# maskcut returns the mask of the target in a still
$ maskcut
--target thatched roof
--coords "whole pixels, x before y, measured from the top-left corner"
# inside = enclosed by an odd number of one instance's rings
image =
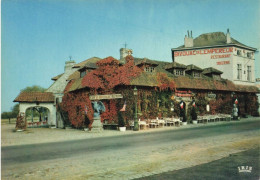
[[[197,66],[196,66],[192,64],[190,64],[189,66],[188,64],[186,71],[193,71],[191,70],[204,71],[202,69]]]
[[[81,89],[82,87],[82,83],[81,83],[83,78],[77,78],[79,79],[75,79],[71,86],[70,85],[69,91],[74,91],[78,89]]]
[[[80,71],[86,69],[96,69],[97,67],[96,63],[100,60],[101,60],[101,59],[97,57],[93,57],[91,58],[90,58],[79,63],[73,66],[73,68],[79,68],[79,69],[70,75],[67,79],[69,81],[71,80],[80,78]]]
[[[212,67],[208,68],[203,69],[203,72],[201,73],[206,74],[213,74],[211,73],[216,74],[220,74],[218,75],[223,74],[223,72],[219,70]]]
[[[93,57],[91,58],[90,58],[79,63],[74,65],[73,68],[81,68],[85,66],[86,65],[90,64],[94,64],[98,61],[102,59],[98,57]]]
[[[22,92],[15,98],[14,102],[54,102],[54,96],[52,92]]]
[[[70,81],[71,80],[80,78],[80,72],[78,71],[76,71],[70,75],[67,79],[67,81]]]
[[[133,85],[138,86],[142,86],[157,87],[158,84],[157,79],[157,73],[146,73],[144,72],[142,73],[137,77],[133,79],[132,80],[130,84]]]
[[[50,79],[56,81],[57,80],[65,73],[61,73],[63,74],[60,74]]]
[[[258,92],[258,88],[254,86],[239,86],[228,80],[223,79],[219,80],[215,80],[211,78],[204,75],[203,74],[201,78],[195,78],[187,74],[184,76],[175,76],[171,73],[166,70],[165,67],[168,67],[179,66],[175,63],[166,62],[162,61],[152,60],[148,60],[159,65],[156,68],[156,72],[152,73],[150,73],[142,72],[139,76],[132,79],[130,83],[130,85],[137,86],[158,87],[158,82],[157,77],[158,73],[164,73],[168,76],[167,77],[171,79],[175,82],[177,90],[178,89],[188,89],[211,90],[227,91],[250,92]],[[83,88],[81,84],[81,82],[83,78],[80,78],[78,73],[78,78],[75,78],[74,82],[72,84],[69,88],[69,91],[74,91]],[[188,71],[191,70],[196,70],[203,71],[202,69],[194,65],[191,65],[187,66]],[[134,59],[135,64],[139,64],[145,59],[141,58],[134,58]],[[207,72],[216,72],[220,73],[221,71],[218,70],[213,68],[207,68]],[[181,65],[180,65],[180,67],[185,67]]]
[[[167,71],[168,70],[176,68],[182,69],[186,69],[188,67],[186,65],[175,62],[168,64],[164,67]]]
[[[258,92],[258,90],[256,86],[236,85],[232,82],[228,80],[224,79],[220,80],[216,80],[209,78],[194,78],[190,76],[180,76],[173,79],[176,84],[176,87],[180,89],[191,89],[210,90],[226,91],[245,92]]]
[[[95,64],[97,63],[85,63],[87,64],[78,70],[78,71],[82,71],[86,69],[95,69],[99,67]]]
[[[148,64],[151,65],[156,66],[160,65],[155,61],[151,60],[147,58],[144,58],[139,60],[134,64],[137,66]]]

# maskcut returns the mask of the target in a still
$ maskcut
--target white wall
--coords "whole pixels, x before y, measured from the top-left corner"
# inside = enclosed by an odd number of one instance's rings
[[[49,110],[48,121],[48,125],[52,125],[56,126],[56,106],[52,103],[41,103],[38,105],[35,104],[37,103],[21,103],[23,102],[19,103],[19,108],[20,112],[21,112],[25,113],[28,108],[35,107],[44,107],[48,109]]]
[[[175,58],[174,56],[174,61],[183,64],[188,65],[193,64],[203,69],[204,68],[213,67],[223,72],[222,77],[222,78],[231,80],[232,81],[237,84],[254,85],[255,77],[254,59],[251,59],[247,58],[247,52],[254,52],[252,51],[245,50],[245,53],[242,54],[242,56],[237,56],[237,51],[235,50],[244,50],[239,48],[231,47],[225,47],[223,48],[213,48],[197,50],[186,50],[181,54],[177,54],[177,52]],[[237,80],[237,63],[241,63],[242,65],[242,80]],[[247,81],[247,66],[251,66],[252,68],[251,72],[252,80],[251,82]],[[244,74],[244,69],[246,72],[246,74]],[[214,50],[212,51],[209,50]]]
[[[52,84],[46,91],[47,92],[59,93],[63,93],[64,90],[68,82],[67,80],[69,76],[73,73],[79,69],[77,68],[72,68],[73,63],[69,63],[69,67],[68,64],[68,62],[65,66],[65,70],[63,75]]]

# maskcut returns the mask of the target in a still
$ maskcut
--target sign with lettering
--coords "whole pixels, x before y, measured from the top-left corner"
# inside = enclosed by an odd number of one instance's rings
[[[215,99],[216,98],[216,94],[212,93],[208,93],[208,97],[211,98]]]
[[[211,59],[225,58],[228,58],[232,55],[230,54],[223,54],[221,55],[211,55]]]
[[[230,64],[230,61],[220,61],[215,63],[218,65],[223,65]]]
[[[198,50],[182,51],[175,51],[174,53],[174,57],[183,56],[187,56],[201,54],[199,55],[207,54],[211,54],[224,53],[228,53],[233,52],[233,47],[230,47],[226,48],[218,48],[204,49]]]
[[[110,99],[115,99],[122,98],[124,97],[120,94],[111,94],[107,95],[90,95],[89,98],[91,100],[95,100]]]
[[[180,91],[176,90],[175,92],[175,96],[180,97],[192,97],[193,96],[191,91],[190,90],[188,91]]]

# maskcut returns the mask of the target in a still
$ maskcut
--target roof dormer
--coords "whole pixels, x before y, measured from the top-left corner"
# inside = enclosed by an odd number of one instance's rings
[[[204,71],[200,68],[192,64],[190,65],[188,65],[186,71],[185,70],[186,74],[188,74],[192,76],[192,77],[199,78],[202,76],[202,71]]]
[[[136,67],[137,66],[146,72],[151,73],[155,72],[156,70],[156,68],[159,64],[153,61],[146,58],[144,58],[144,59],[136,63]]]
[[[83,67],[78,70],[80,73],[80,78],[84,77],[87,73],[92,71],[93,70],[97,68],[96,64],[92,63],[88,63],[90,64],[87,64]]]
[[[187,67],[185,65],[177,63],[178,62],[174,62],[169,64],[168,64],[163,68],[166,70],[176,76],[185,76],[185,70]]]
[[[202,74],[206,76],[210,77],[214,79],[219,80],[221,79],[221,74],[223,74],[223,72],[216,69],[212,67],[207,68],[203,69],[203,70]]]

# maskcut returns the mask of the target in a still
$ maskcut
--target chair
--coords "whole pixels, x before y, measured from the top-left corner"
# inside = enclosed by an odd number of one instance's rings
[[[134,121],[133,120],[129,120],[129,125],[130,129],[133,129],[134,127]]]
[[[180,118],[175,118],[174,117],[173,122],[175,126],[180,126],[181,122]]]
[[[155,128],[159,126],[157,120],[153,119],[155,120],[151,120],[149,126],[150,127],[154,127]]]
[[[203,116],[198,116],[197,119],[198,123],[203,123]]]
[[[139,124],[139,128],[140,130],[142,126],[144,130],[145,129],[147,128],[147,124],[146,121],[140,121],[139,119],[138,124]]]

